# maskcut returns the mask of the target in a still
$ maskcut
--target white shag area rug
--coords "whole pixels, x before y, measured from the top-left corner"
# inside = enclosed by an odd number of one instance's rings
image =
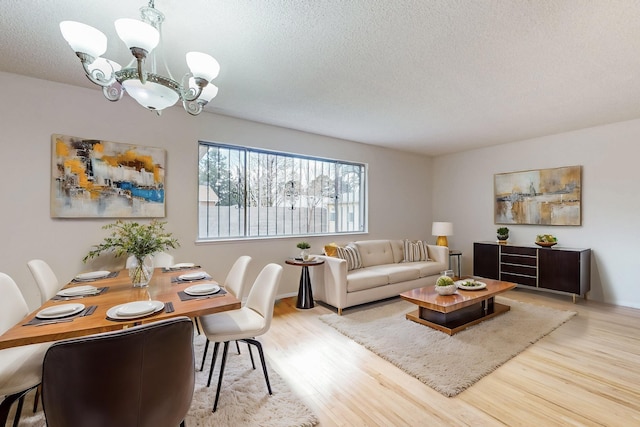
[[[219,354],[214,372],[211,386],[207,389],[206,384],[213,347],[211,344],[203,372],[196,370],[196,380],[194,396],[190,410],[185,421],[187,427],[232,426],[253,426],[276,427],[313,426],[318,423],[317,417],[291,390],[281,377],[267,364],[273,395],[269,395],[257,351],[254,346],[253,351],[257,369],[252,368],[246,343],[239,343],[242,354],[238,355],[234,344],[229,345],[229,352],[217,411],[212,414],[220,362],[223,355]],[[26,399],[19,426],[38,427],[46,426],[41,403],[35,415],[32,411],[34,393],[30,392]],[[199,370],[205,340],[204,336],[195,336],[194,341],[196,366]]]
[[[403,300],[394,300],[388,303],[341,316],[334,314],[322,315],[320,319],[337,330],[449,398],[455,396],[570,319],[575,313],[520,302],[496,296],[496,302],[512,306],[510,311],[475,325],[452,336],[406,319],[404,314],[416,310],[416,305]]]

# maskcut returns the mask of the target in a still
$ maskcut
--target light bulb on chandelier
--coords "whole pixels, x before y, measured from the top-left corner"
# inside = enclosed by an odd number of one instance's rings
[[[120,19],[115,22],[117,34],[130,50],[134,57],[124,69],[116,62],[101,57],[107,50],[107,38],[102,32],[88,25],[73,21],[64,21],[60,23],[61,32],[82,63],[86,75],[93,83],[102,87],[104,96],[111,101],[119,101],[126,92],[142,106],[158,113],[182,99],[184,109],[191,115],[199,115],[207,103],[217,95],[219,89],[210,82],[219,75],[220,67],[217,61],[209,55],[199,52],[188,52],[185,59],[191,72],[184,75],[180,83],[174,79],[166,63],[162,57],[167,76],[158,74],[156,68],[157,58],[162,56],[161,47],[161,25],[165,18],[163,14],[154,7],[154,1],[150,0],[148,6],[140,9],[142,20]],[[152,63],[148,70],[144,67],[147,62]],[[150,56],[155,56],[152,61],[146,61]]]

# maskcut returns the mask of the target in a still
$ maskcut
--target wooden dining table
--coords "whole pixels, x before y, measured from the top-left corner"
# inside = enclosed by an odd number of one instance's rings
[[[77,283],[73,280],[62,289],[80,285],[92,285],[98,288],[107,287],[105,291],[97,295],[85,296],[81,298],[53,299],[46,302],[0,336],[0,349],[77,337],[121,329],[138,324],[151,322],[178,316],[187,316],[191,318],[213,313],[240,308],[242,302],[231,294],[205,296],[183,301],[178,293],[195,284],[216,283],[213,279],[207,279],[189,282],[176,280],[182,274],[197,272],[203,269],[196,269],[168,271],[157,267],[148,286],[141,288],[134,288],[126,270],[120,270],[116,277],[100,279],[90,282]],[[24,325],[34,319],[39,311],[63,303],[81,303],[87,307],[95,305],[96,309],[91,315],[75,317],[70,321],[40,325]],[[145,317],[123,320],[112,320],[107,315],[107,311],[117,305],[135,301],[149,301],[152,300],[173,304],[173,311],[168,313],[165,309]]]

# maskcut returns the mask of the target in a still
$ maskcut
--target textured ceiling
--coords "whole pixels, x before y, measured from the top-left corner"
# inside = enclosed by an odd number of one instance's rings
[[[221,73],[215,81],[221,92],[207,107],[207,111],[365,143],[434,155],[498,144],[640,117],[640,1],[551,0],[510,1],[502,0],[156,0],[155,6],[167,16],[163,31],[165,55],[175,78],[188,71],[183,54],[192,49],[209,53],[221,63]],[[97,88],[86,79],[79,62],[60,34],[58,25],[61,20],[77,20],[101,29],[110,40],[105,57],[126,64],[131,56],[114,31],[113,20],[123,17],[137,18],[146,1],[116,0],[98,2],[82,0],[0,0],[0,70],[78,86]]]

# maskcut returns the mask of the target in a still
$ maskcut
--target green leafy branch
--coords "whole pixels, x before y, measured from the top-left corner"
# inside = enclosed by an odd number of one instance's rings
[[[104,225],[102,229],[112,230],[111,235],[105,238],[99,245],[95,245],[91,251],[83,258],[83,262],[96,257],[105,252],[113,252],[116,257],[124,255],[132,255],[139,259],[141,259],[148,255],[163,251],[169,248],[175,248],[180,246],[177,239],[173,238],[171,233],[165,231],[164,227],[166,223],[153,220],[148,224],[140,224],[136,222],[126,222],[118,219],[115,223]]]

